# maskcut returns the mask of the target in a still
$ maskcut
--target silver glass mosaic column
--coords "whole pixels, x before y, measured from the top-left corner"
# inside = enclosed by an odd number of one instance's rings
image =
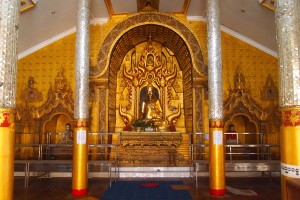
[[[277,0],[276,3],[276,16],[275,14],[277,37],[278,51],[279,61],[280,83],[280,100],[279,98],[280,107],[300,106],[300,63],[300,22],[300,16],[299,0]]]
[[[220,27],[219,6],[219,0],[207,0],[207,32],[208,64],[208,78],[209,100],[209,146],[210,178],[209,191],[211,195],[216,196],[223,196],[225,193],[225,180],[224,157],[223,130],[223,104],[222,81],[222,62],[221,39]]]
[[[300,0],[276,0],[276,7],[275,16],[277,37],[279,64],[279,103],[281,111],[280,139],[281,167],[281,188],[282,200],[287,199],[287,181],[296,180],[300,180],[299,172],[300,170]]]
[[[88,176],[87,172],[88,152],[88,124],[89,112],[88,108],[89,96],[89,46],[90,28],[89,15],[90,0],[78,0],[78,7],[76,39],[76,64],[75,71],[76,75],[75,90],[74,120],[73,151],[72,179],[72,196],[85,196],[88,192]]]
[[[78,0],[78,5],[79,5],[78,9],[76,35],[76,62],[75,75],[76,79],[75,88],[75,96],[74,117],[76,119],[88,119],[89,117],[88,103],[89,91],[89,40],[90,34],[89,5],[90,0]]]
[[[219,0],[207,0],[207,38],[208,46],[207,44],[208,52],[208,71],[209,101],[209,119],[223,119],[223,105],[222,82],[222,62],[221,39],[220,27],[219,10]]]
[[[14,108],[16,103],[16,85],[17,63],[17,45],[18,37],[19,15],[19,0],[1,0],[0,19],[0,41],[1,39],[0,46],[0,107],[9,108]]]
[[[14,178],[14,153],[15,133],[14,112],[16,104],[16,86],[17,64],[17,49],[18,33],[20,1],[18,0],[1,0],[0,3],[0,164],[0,199],[11,200],[13,199]]]

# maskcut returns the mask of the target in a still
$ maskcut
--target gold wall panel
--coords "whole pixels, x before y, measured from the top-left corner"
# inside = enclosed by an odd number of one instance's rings
[[[224,101],[230,97],[234,89],[235,77],[236,71],[240,71],[245,77],[245,87],[250,98],[264,110],[268,110],[267,119],[265,122],[267,128],[266,132],[265,142],[272,143],[279,143],[278,100],[278,81],[279,77],[278,64],[278,59],[244,42],[226,33],[222,32],[222,36],[221,40],[222,44],[222,55],[223,77],[223,96]],[[206,45],[207,41],[206,24],[205,22],[190,21],[187,26],[194,32],[200,44],[204,62],[207,67],[207,49]],[[273,93],[273,98],[269,98],[265,95],[271,88]],[[204,119],[203,124],[205,124],[203,131],[207,130],[207,122],[205,116]],[[207,109],[207,105],[203,107],[203,112]],[[204,98],[204,104],[209,103]]]
[[[59,69],[63,68],[65,71],[65,75],[72,91],[74,91],[75,42],[75,32],[23,58],[18,61],[17,88],[17,107],[33,107],[38,108],[44,104],[47,100],[47,94],[51,86],[54,82]],[[234,77],[238,68],[244,74],[246,85],[252,98],[256,102],[263,108],[270,108],[276,111],[278,103],[276,99],[270,100],[263,98],[262,89],[266,84],[268,77],[271,77],[274,86],[278,87],[278,59],[226,33],[222,32],[222,51],[224,100],[230,96],[230,92],[234,87]],[[110,118],[108,105],[110,101],[109,96],[110,94],[107,89],[109,76],[104,76],[91,79],[91,88],[102,88],[97,95],[97,101],[100,97],[101,101],[98,109],[91,112],[92,117],[90,117],[93,131],[108,131],[109,127],[108,123]],[[90,66],[96,66],[99,61],[100,50],[106,38],[116,25],[124,20],[128,19],[127,15],[113,16],[107,23],[91,25],[90,38]],[[201,50],[204,65],[207,66],[207,49],[206,22],[189,21],[182,15],[173,15],[172,18],[176,19],[190,29],[195,36]],[[208,102],[206,97],[205,82],[202,82],[205,88],[196,90],[197,96],[202,96],[201,105],[197,110],[202,112],[202,123],[197,121],[197,131],[208,132]],[[22,96],[22,91],[28,87],[28,81],[30,77],[34,77],[34,87],[37,92],[41,92],[42,98],[30,102],[26,104]],[[279,129],[271,128],[272,133],[268,140],[275,143],[278,142]],[[184,136],[184,143],[187,143],[188,138]],[[118,72],[119,68],[114,68],[115,72],[113,74]],[[112,86],[117,89],[116,82]],[[189,109],[193,109],[193,104],[191,104]],[[193,80],[186,78],[186,85],[189,80]],[[92,99],[89,105],[93,106]],[[172,29],[172,25],[167,25]],[[201,114],[197,112],[197,117]],[[114,37],[120,37],[118,34]],[[109,77],[113,79],[118,77]],[[104,105],[106,107],[101,110]],[[116,124],[116,120],[112,125]],[[114,109],[115,114],[117,109]],[[197,74],[193,72],[193,75]]]
[[[116,105],[115,105],[117,112],[116,131],[122,130],[126,126],[130,126],[132,120],[137,119],[141,117],[141,102],[146,96],[145,90],[150,82],[152,84],[157,92],[155,95],[159,100],[162,108],[162,118],[166,120],[170,126],[176,126],[178,132],[185,132],[184,111],[182,108],[183,102],[183,83],[182,72],[175,56],[173,52],[162,44],[152,41],[150,37],[148,41],[136,46],[127,53],[123,61],[117,76],[117,84]]]
[[[39,107],[43,105],[47,100],[47,95],[51,85],[53,87],[55,83],[55,79],[60,69],[64,69],[64,74],[66,77],[70,87],[74,92],[74,76],[75,54],[75,34],[71,34],[27,56],[23,58],[18,61],[17,86],[17,107],[24,107],[26,103],[23,98],[22,93],[28,86],[28,81],[32,76],[34,79],[34,86],[36,90],[42,92],[42,101],[29,102],[29,106]]]
[[[228,97],[229,88],[233,88],[234,84],[234,76],[237,69],[239,68],[245,76],[247,84],[251,89],[251,93],[253,98],[263,106],[268,106],[268,102],[263,101],[261,100],[260,89],[264,86],[267,79],[269,75],[271,76],[277,86],[278,86],[278,80],[279,76],[278,67],[278,59],[254,47],[249,44],[234,37],[226,33],[222,32],[222,36],[221,40],[222,44],[222,55],[223,77],[223,88],[224,100]],[[189,24],[189,28],[193,30],[200,44],[204,60],[206,66],[207,64],[207,49],[206,45],[207,41],[206,26],[206,22],[199,22],[191,21]]]

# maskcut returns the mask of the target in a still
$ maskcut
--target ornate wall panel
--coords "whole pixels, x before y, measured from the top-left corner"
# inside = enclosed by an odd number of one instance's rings
[[[242,71],[245,76],[246,81],[248,85],[251,89],[251,93],[253,98],[264,106],[267,106],[267,102],[262,101],[261,97],[260,90],[264,85],[268,76],[272,77],[275,85],[278,86],[278,80],[279,76],[278,71],[278,59],[230,35],[226,33],[222,32],[222,55],[223,77],[223,91],[224,99],[228,98],[229,93],[228,92],[230,87],[232,90],[234,83],[234,77],[235,73],[238,68]],[[206,28],[206,23],[204,22],[191,21],[188,25],[190,29],[192,29],[196,36],[200,44],[204,62],[207,66],[207,50],[206,43],[207,39]]]
[[[37,92],[41,92],[42,96],[42,101],[27,102],[27,106],[33,106],[38,107],[43,105],[47,100],[47,94],[51,86],[55,81],[58,70],[64,67],[64,74],[68,81],[68,85],[74,92],[74,76],[75,54],[75,34],[72,34],[43,48],[28,56],[23,58],[18,61],[18,70],[17,93],[17,106],[22,107],[26,105],[26,101],[24,101],[22,91],[27,90],[30,77],[33,77],[34,81],[33,87]]]
[[[185,120],[186,120],[185,125],[188,129],[188,131],[192,131],[193,108],[192,87],[192,75],[205,79],[205,74],[207,73],[207,69],[203,64],[201,49],[197,40],[192,32],[180,21],[169,15],[158,13],[141,13],[143,14],[134,15],[117,24],[110,32],[104,41],[99,53],[98,60],[98,64],[95,66],[91,66],[91,74],[94,77],[107,77],[109,80],[109,121],[115,122],[116,117],[114,114],[112,104],[116,105],[115,92],[114,94],[116,72],[120,67],[125,54],[134,46],[142,42],[147,41],[150,35],[152,40],[163,44],[170,49],[178,60],[179,66],[183,73],[184,80],[183,84],[184,90],[184,98]]]
[[[154,95],[161,103],[163,119],[166,119],[170,125],[180,127],[183,131],[185,127],[184,116],[184,112],[182,108],[183,102],[183,76],[177,60],[173,52],[162,44],[152,41],[151,36],[149,36],[149,40],[136,46],[128,52],[123,60],[121,67],[118,73],[116,112],[120,114],[122,118],[117,119],[117,126],[123,125],[123,126],[129,126],[133,119],[140,118],[141,114],[140,110],[142,101],[146,99],[146,89],[150,82],[154,86],[157,91]]]
[[[106,107],[107,101],[107,89],[105,88],[101,89],[100,90],[100,109],[101,107],[99,114],[99,132],[107,132],[108,127],[107,124],[107,109],[106,111],[107,105]]]
[[[96,66],[91,66],[91,75],[96,76],[100,76],[104,74],[107,70],[112,59],[110,58],[114,55],[108,54],[108,52],[113,53],[113,48],[115,48],[116,44],[123,35],[131,29],[147,24],[147,25],[156,24],[162,26],[167,28],[162,31],[156,28],[150,29],[151,26],[147,26],[151,35],[154,41],[162,42],[175,53],[183,47],[188,49],[190,53],[193,65],[199,74],[205,75],[207,71],[205,67],[203,62],[203,58],[199,44],[196,37],[192,34],[191,30],[187,28],[185,24],[178,19],[170,15],[154,12],[146,12],[130,16],[123,21],[117,24],[106,37],[101,48],[99,52],[98,58],[98,62]],[[134,46],[139,43],[147,41],[149,34],[146,34],[146,37],[137,37],[138,40],[125,40],[130,44]],[[123,45],[125,49],[122,51],[116,53],[119,58],[123,58],[126,52],[130,49],[130,45]],[[113,65],[120,66],[122,60],[117,59]],[[168,29],[172,30],[175,33],[168,34]],[[183,66],[183,62],[182,64],[179,58],[180,66]],[[166,40],[166,38],[170,38],[172,40]],[[185,50],[181,50],[183,51],[178,52],[185,52]],[[185,42],[180,42],[183,40]]]
[[[194,108],[195,116],[194,131],[197,132],[204,132],[203,125],[203,119],[204,115],[203,114],[203,110],[202,108],[204,99],[202,94],[203,88],[201,87],[197,87],[195,88],[195,92],[194,99],[195,97]]]
[[[103,71],[108,60],[108,54],[112,46],[124,35],[124,40],[129,38],[129,42],[140,43],[142,41],[133,36],[140,33],[141,30],[149,32],[151,26],[151,33],[161,34],[164,31],[171,29],[167,32],[169,36],[162,37],[158,42],[161,42],[171,37],[175,39],[171,42],[179,41],[180,36],[186,39],[177,44],[184,44],[185,40],[190,45],[194,46],[184,47],[195,56],[191,57],[183,53],[177,52],[184,64],[180,66],[183,70],[183,79],[187,78],[184,83],[188,89],[189,82],[193,83],[193,87],[200,85],[205,85],[202,75],[196,72],[203,70],[205,75],[205,66],[207,62],[206,35],[206,24],[203,22],[188,21],[179,17],[179,20],[173,16],[167,16],[160,14],[158,18],[143,13],[143,18],[136,21],[133,20],[140,18],[137,15],[128,17],[121,16],[112,18],[108,23],[101,25],[91,25],[91,32],[90,59],[93,73],[99,74]],[[269,75],[272,78],[274,86],[278,86],[278,78],[277,59],[225,33],[222,33],[223,63],[223,80],[224,100],[230,96],[230,92],[234,87],[234,76],[238,67],[241,70],[245,77],[247,89],[250,88],[249,95],[263,108],[273,108],[275,114],[278,103],[275,99],[271,101],[262,97],[262,89],[266,84]],[[28,101],[27,108],[33,107],[38,108],[44,104],[47,100],[47,94],[56,77],[58,69],[64,67],[69,86],[73,90],[74,86],[75,34],[70,35],[51,44],[18,61],[17,105],[21,107],[25,107],[26,103],[23,99],[22,93],[28,86],[28,81],[30,77],[34,77],[34,88],[42,94],[42,100]],[[98,119],[90,118],[93,120],[98,120],[100,129],[107,124],[109,105],[112,113],[116,113],[115,106],[116,104],[113,93],[107,94],[104,88],[101,92],[101,104]],[[117,77],[117,69],[122,66],[116,63],[120,61],[114,61],[111,69],[113,73],[109,75],[108,71],[100,77],[91,76],[91,81],[103,86],[103,88],[108,87],[108,80],[111,81]],[[202,80],[188,80],[190,71],[185,71],[192,66],[198,70],[191,70],[193,78],[198,78]],[[145,25],[149,18],[150,26],[146,26],[142,29],[135,28],[139,25]],[[186,103],[187,114],[189,113],[193,104]],[[202,60],[199,68],[196,64],[195,57]],[[108,103],[108,96],[114,102],[111,104],[105,103],[104,98]],[[207,110],[207,103],[203,103],[203,112]],[[145,33],[144,43],[149,39],[149,35]],[[189,35],[184,31],[189,29],[194,35]],[[166,17],[167,23],[163,27],[162,22]],[[186,64],[189,62],[193,64],[188,68]],[[172,47],[177,51],[181,46]],[[112,83],[112,88],[116,87],[116,83]],[[208,125],[204,122],[204,131]],[[24,121],[28,118],[20,116]],[[181,29],[183,23],[186,28]],[[121,53],[125,55],[125,48]],[[186,90],[186,95],[188,95],[189,90]],[[196,47],[193,41],[197,41]],[[29,108],[28,113],[32,114]],[[175,28],[171,28],[173,23]],[[277,131],[274,127],[272,131]],[[131,29],[135,31],[130,32]],[[205,115],[203,121],[205,121]]]

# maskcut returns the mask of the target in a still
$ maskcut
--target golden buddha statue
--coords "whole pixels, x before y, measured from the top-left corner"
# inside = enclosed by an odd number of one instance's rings
[[[141,118],[150,120],[161,119],[162,117],[162,109],[158,98],[153,97],[154,87],[150,83],[147,87],[147,99],[143,101],[142,100],[141,111]]]
[[[161,105],[159,99],[156,97],[157,95],[154,96],[155,90],[156,89],[150,82],[147,87],[146,94],[147,92],[147,98],[141,102],[141,116],[140,118],[145,120],[146,121],[151,121],[155,123],[159,130],[167,130],[168,128],[168,123],[167,121],[163,119],[163,115]]]

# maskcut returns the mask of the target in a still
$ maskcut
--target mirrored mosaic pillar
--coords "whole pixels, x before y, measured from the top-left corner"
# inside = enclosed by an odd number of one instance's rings
[[[90,30],[89,14],[90,0],[78,0],[77,28],[76,33],[76,56],[75,79],[76,77],[75,86],[74,119],[75,119],[74,128],[73,154],[72,181],[72,196],[82,196],[87,194],[88,190],[88,174],[87,170],[88,154],[88,122],[89,112],[88,108],[89,96],[89,40]]]
[[[219,15],[219,0],[207,0],[207,28],[208,46],[207,44],[208,52],[208,76],[209,98],[209,164],[210,170],[209,168],[210,176],[209,191],[211,195],[216,196],[223,196],[225,193],[225,168],[224,170],[225,163],[224,159],[223,126],[223,105],[222,82],[222,62],[221,39]]]
[[[280,90],[279,101],[281,112],[280,141],[281,149],[281,177],[282,199],[287,199],[286,184],[286,180],[295,178],[300,180],[300,49],[300,4],[299,0],[276,0],[276,9],[275,18],[276,22],[279,64],[279,71],[280,83],[279,81]]]
[[[14,173],[14,149],[15,137],[14,112],[16,104],[16,84],[17,62],[17,46],[18,36],[19,14],[19,0],[1,0],[0,3],[0,64],[0,164],[0,199],[11,200],[13,199]]]

